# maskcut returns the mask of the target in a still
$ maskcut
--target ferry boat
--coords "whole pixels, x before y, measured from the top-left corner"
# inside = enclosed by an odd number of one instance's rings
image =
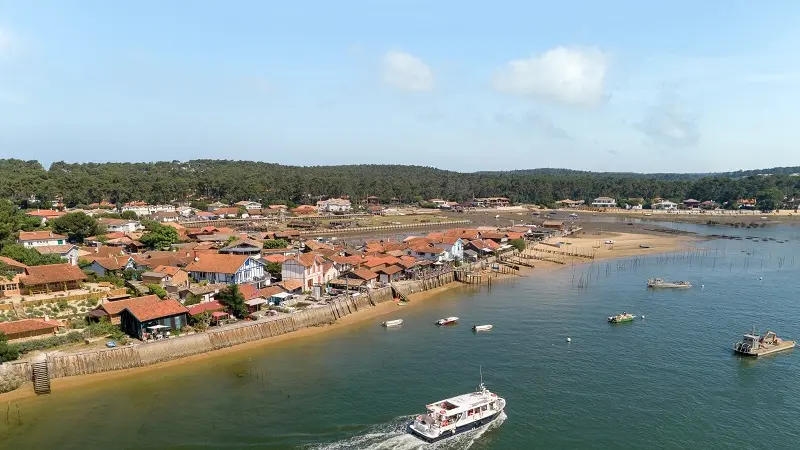
[[[485,325],[476,325],[472,327],[473,331],[479,332],[482,331],[490,331],[493,327],[493,325],[489,324]]]
[[[382,325],[385,327],[392,327],[399,326],[403,323],[403,319],[397,319],[395,320],[391,320],[383,322]]]
[[[496,419],[503,411],[506,405],[506,400],[491,392],[481,383],[477,392],[461,395],[436,402],[426,406],[427,413],[419,416],[408,425],[408,432],[428,443],[436,442],[487,425]]]
[[[674,281],[668,282],[661,278],[650,278],[647,282],[647,288],[691,288],[692,284],[687,281]]]
[[[635,315],[623,312],[624,313],[613,316],[608,317],[608,322],[613,323],[618,323],[629,322],[633,321],[636,316]]]
[[[444,325],[449,325],[456,324],[459,319],[458,317],[445,317],[447,318],[443,318],[436,321],[436,324],[441,326]]]
[[[781,351],[790,349],[796,346],[796,341],[781,340],[775,333],[769,330],[764,336],[760,336],[754,331],[743,335],[743,341],[735,343],[733,348],[734,352],[748,356],[762,356]]]

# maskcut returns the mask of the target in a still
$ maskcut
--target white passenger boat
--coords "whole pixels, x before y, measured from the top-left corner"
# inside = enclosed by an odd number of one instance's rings
[[[454,317],[448,317],[437,320],[436,324],[439,325],[449,325],[457,323],[457,321],[460,319],[457,317],[452,316]]]
[[[476,325],[472,327],[474,332],[475,331],[477,332],[484,331],[490,331],[493,327],[493,325],[489,324],[485,325]]]
[[[673,288],[682,289],[691,288],[692,284],[687,281],[666,281],[661,278],[650,278],[647,282],[647,288]]]
[[[383,322],[382,326],[387,327],[394,327],[399,326],[403,323],[403,319],[397,319],[395,320],[391,320]]]
[[[436,402],[426,406],[426,414],[418,416],[408,427],[409,433],[427,442],[431,443],[444,439],[487,425],[501,415],[506,405],[506,400],[491,392],[481,383],[477,392],[461,395]]]

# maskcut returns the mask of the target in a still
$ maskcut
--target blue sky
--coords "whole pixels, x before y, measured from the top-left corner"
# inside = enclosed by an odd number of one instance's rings
[[[53,161],[144,161],[205,158],[258,160],[299,165],[370,163],[418,164],[463,171],[553,167],[608,171],[715,171],[799,164],[800,127],[795,124],[800,102],[800,2],[706,1],[408,1],[136,1],[64,1],[0,2],[0,156]]]

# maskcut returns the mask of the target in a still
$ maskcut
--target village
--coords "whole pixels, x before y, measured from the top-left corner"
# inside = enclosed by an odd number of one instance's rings
[[[121,205],[118,212],[133,211],[137,219],[106,218],[110,205],[92,205],[96,208],[79,212],[96,219],[104,234],[86,237],[79,244],[47,227],[73,210],[32,210],[25,214],[41,219],[41,230],[18,232],[17,244],[45,255],[59,255],[62,264],[27,265],[8,257],[0,257],[6,275],[0,278],[0,330],[10,346],[18,346],[21,360],[40,358],[42,353],[63,352],[127,345],[140,345],[213,329],[239,326],[243,322],[275,319],[301,311],[325,307],[338,298],[355,298],[388,287],[396,301],[405,300],[403,284],[458,272],[460,282],[490,282],[483,274],[516,272],[525,261],[506,262],[501,255],[518,255],[530,243],[566,233],[564,221],[549,221],[513,226],[470,226],[470,220],[454,220],[425,209],[380,207],[372,203],[354,213],[347,199],[333,199],[291,209],[279,206],[263,208],[255,202],[242,202],[232,205],[211,204],[207,212],[138,202]],[[144,244],[147,221],[158,223],[159,230],[172,229],[178,239],[167,247],[153,249]],[[487,212],[510,206],[507,199],[487,199],[486,204],[469,206]]]

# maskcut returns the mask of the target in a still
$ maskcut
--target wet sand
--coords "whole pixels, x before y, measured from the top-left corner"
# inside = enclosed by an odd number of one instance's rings
[[[307,328],[277,336],[143,367],[70,377],[51,379],[51,388],[54,393],[73,388],[88,388],[92,385],[149,372],[220,357],[263,347],[271,346],[294,339],[300,339],[346,328],[350,326],[394,313],[401,309],[414,308],[429,301],[444,292],[466,286],[464,283],[455,282],[427,291],[413,293],[408,296],[410,300],[405,306],[399,307],[395,301],[389,301],[347,316],[330,325]],[[645,235],[630,233],[603,233],[556,239],[570,242],[572,246],[590,247],[610,238],[616,242],[613,246],[602,245],[596,251],[594,260],[579,258],[567,258],[568,264],[560,264],[544,261],[534,261],[535,268],[521,268],[519,275],[505,274],[494,274],[497,280],[514,278],[522,276],[545,274],[574,264],[587,263],[594,261],[658,253],[666,253],[687,250],[696,239],[692,237],[664,235]],[[0,402],[18,400],[35,396],[30,382],[26,382],[23,386],[11,392],[0,394]],[[638,248],[640,244],[650,245],[649,249]]]

